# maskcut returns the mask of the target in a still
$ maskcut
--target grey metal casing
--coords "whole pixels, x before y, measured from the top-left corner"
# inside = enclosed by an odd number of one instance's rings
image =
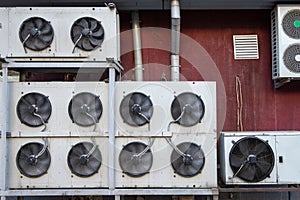
[[[300,151],[300,132],[296,131],[255,131],[253,132],[220,132],[220,146],[221,170],[221,175],[222,179],[225,184],[246,185],[274,184],[300,184],[300,171],[298,166],[298,162],[296,158]],[[233,172],[230,166],[229,159],[229,154],[234,142],[248,136],[254,136],[258,138],[268,142],[273,151],[275,158],[274,163],[274,167],[269,177],[259,182],[255,183],[250,183],[240,179],[241,178],[235,177],[233,179]]]
[[[282,21],[285,15],[289,12],[293,10],[298,10],[300,9],[300,5],[278,4],[271,13],[271,35],[272,57],[272,76],[273,80],[277,79],[286,78],[298,78],[300,77],[300,73],[296,73],[289,70],[285,65],[283,60],[283,56],[286,49],[290,46],[296,44],[300,45],[300,39],[295,39],[288,36],[284,31],[282,27]]]

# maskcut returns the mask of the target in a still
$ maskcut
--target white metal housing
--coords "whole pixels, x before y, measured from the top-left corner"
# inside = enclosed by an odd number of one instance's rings
[[[80,142],[91,142],[91,137],[80,137],[78,138],[48,138],[49,145],[48,149],[50,153],[51,157],[51,161],[50,166],[46,174],[36,178],[31,178],[27,177],[20,173],[17,167],[16,162],[16,157],[17,153],[21,147],[23,145],[30,142],[34,142],[45,143],[41,138],[12,138],[8,139],[9,155],[8,163],[9,175],[9,189],[48,188],[92,188],[96,187],[107,188],[108,186],[108,176],[107,178],[108,170],[107,164],[108,160],[108,138],[103,137],[95,138],[96,142],[101,153],[102,159],[102,163],[98,172],[93,175],[89,177],[79,177],[71,173],[67,163],[67,157],[70,150],[72,146]]]
[[[299,143],[300,141],[300,132],[292,131],[281,131],[277,132],[265,131],[259,132],[221,132],[220,150],[221,154],[220,156],[221,160],[221,174],[223,182],[227,184],[244,184],[248,185],[267,184],[296,184],[300,183],[300,171],[298,168],[298,163],[297,159],[295,159],[300,151]],[[259,182],[254,183],[250,183],[240,179],[241,178],[235,177],[233,179],[233,173],[229,161],[229,154],[234,142],[239,141],[237,140],[249,136],[254,136],[265,141],[269,144],[273,151],[275,158],[274,167],[269,177]]]
[[[171,133],[216,133],[216,104],[215,83],[211,82],[138,82],[134,82],[116,82],[116,131],[117,136],[144,136],[148,137],[153,136],[170,136]],[[205,106],[205,113],[201,122],[191,127],[184,127],[173,122],[170,126],[170,131],[168,128],[169,123],[174,120],[171,114],[171,105],[175,95],[176,96],[184,92],[192,92],[200,96]],[[123,98],[133,92],[140,92],[150,97],[153,105],[153,114],[150,120],[150,124],[146,124],[138,127],[129,125],[124,122],[120,114],[120,105]]]
[[[0,29],[0,36],[2,40],[0,51],[1,57],[8,57],[14,60],[32,61],[36,60],[51,61],[66,61],[70,60],[75,61],[106,61],[107,57],[118,59],[119,55],[119,24],[118,15],[115,8],[103,7],[19,7],[15,8],[1,8],[0,17],[1,28]],[[54,38],[50,47],[40,51],[34,51],[27,49],[27,54],[24,50],[22,43],[19,38],[19,29],[22,22],[31,17],[41,17],[50,22],[54,31]],[[91,51],[84,51],[76,47],[73,53],[74,44],[71,39],[70,35],[71,27],[76,20],[83,17],[89,17],[94,18],[101,22],[104,30],[104,40],[100,48],[97,48]]]
[[[9,99],[11,99],[9,109],[9,119],[8,130],[13,137],[36,137],[40,136],[43,137],[50,136],[48,137],[59,136],[99,136],[108,135],[108,119],[107,117],[109,112],[108,103],[108,84],[103,82],[31,82],[21,82],[17,83],[8,83],[9,91]],[[17,115],[16,111],[16,107],[21,97],[26,94],[33,92],[37,92],[49,97],[52,107],[52,112],[47,124],[47,129],[42,133],[43,126],[37,127],[30,127],[24,124],[22,124]],[[95,130],[94,132],[94,125],[86,127],[83,127],[73,123],[68,113],[68,107],[71,100],[74,95],[81,93],[82,92],[88,92],[100,97],[102,104],[103,111]]]
[[[147,188],[151,187],[162,188],[166,187],[179,188],[210,188],[217,187],[217,150],[216,145],[217,141],[216,136],[216,90],[214,82],[121,82],[117,82],[116,87],[116,159],[116,188],[122,188],[126,187],[129,188],[134,187]],[[184,177],[175,173],[171,165],[171,154],[173,150],[164,137],[170,138],[175,145],[184,142],[192,142],[200,145],[205,155],[205,163],[201,173],[191,177]],[[149,145],[150,140],[154,140],[151,150],[153,155],[153,163],[150,172],[140,177],[132,177],[122,172],[119,162],[119,155],[123,146],[131,142],[142,142]],[[173,119],[171,115],[171,104],[174,98],[174,95],[178,95],[183,92],[193,92],[200,95],[205,105],[205,113],[201,123],[190,127],[183,127],[175,123],[170,125],[170,129],[168,130],[168,125]],[[132,92],[142,92],[149,96],[152,101],[154,110],[150,122],[149,127],[147,124],[141,127],[132,127],[124,123],[120,115],[119,110],[120,103],[124,96]]]
[[[297,10],[299,11],[300,9],[300,5],[288,5],[278,4],[274,9],[271,14],[271,18],[272,22],[271,21],[272,28],[271,32],[272,42],[272,75],[273,79],[288,78],[298,78],[300,77],[300,73],[297,73],[292,71],[287,68],[283,60],[284,52],[285,54],[286,49],[292,45],[300,45],[300,39],[295,39],[291,37],[288,36],[284,31],[283,26],[282,28],[283,19],[289,12]],[[295,61],[299,63],[298,64],[299,66],[300,59],[300,55],[295,55]]]

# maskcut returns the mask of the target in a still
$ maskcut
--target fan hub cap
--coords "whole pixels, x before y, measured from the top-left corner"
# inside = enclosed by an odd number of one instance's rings
[[[92,35],[92,31],[88,28],[84,28],[86,29],[83,29],[81,33],[82,33],[83,36],[88,36]]]
[[[183,163],[186,165],[191,165],[193,160],[192,156],[190,155],[185,155],[183,158]]]
[[[37,159],[35,155],[30,155],[27,159],[28,164],[33,165],[35,165],[37,163]]]
[[[134,155],[133,155],[131,159],[133,163],[133,165],[138,165],[140,162],[140,158],[138,156]]]
[[[248,156],[247,161],[251,164],[256,164],[257,160],[257,157],[256,156],[251,154],[251,155]]]
[[[88,161],[88,156],[86,155],[82,155],[79,160],[80,164],[82,165],[86,165]]]
[[[29,108],[29,111],[31,114],[39,112],[38,111],[38,107],[37,106],[33,104],[33,106],[32,104]]]
[[[32,30],[31,28],[29,32],[31,36],[34,36],[39,35],[40,31],[36,28],[32,28]]]
[[[90,111],[90,107],[86,104],[85,104],[81,106],[81,109],[83,113],[88,113]]]
[[[191,112],[192,114],[192,106],[189,104],[187,104],[183,107],[185,108],[185,112],[190,114]]]
[[[131,108],[132,112],[135,113],[140,113],[141,111],[141,106],[138,104],[134,104]]]

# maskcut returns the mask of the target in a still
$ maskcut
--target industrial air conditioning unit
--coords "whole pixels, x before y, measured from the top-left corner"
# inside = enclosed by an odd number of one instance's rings
[[[8,138],[9,156],[8,163],[9,183],[8,185],[10,189],[27,189],[50,188],[93,188],[97,187],[104,188],[108,188],[108,169],[107,165],[108,159],[108,154],[107,150],[108,138],[102,137],[70,137],[66,138],[52,137],[48,138],[28,137],[19,138]]]
[[[116,188],[130,188],[134,187],[151,188],[173,187],[176,188],[210,188],[217,187],[216,128],[216,91],[215,82],[116,82],[116,152]]]
[[[13,60],[30,61],[106,61],[106,58],[113,58],[117,59],[119,56],[119,24],[118,15],[115,7],[18,7],[16,8],[1,8],[0,13],[1,18],[0,23],[1,23],[0,34],[2,41],[0,52],[1,57],[6,57]]]
[[[7,128],[12,137],[33,137],[64,136],[108,136],[108,119],[107,117],[109,112],[108,107],[108,84],[103,82],[21,82],[19,83],[8,83],[10,100],[9,105],[9,123]]]
[[[270,132],[222,132],[221,135],[220,147],[221,169],[222,179],[225,184],[247,185],[266,184],[300,184],[300,171],[297,166],[297,160],[294,158],[299,154],[300,150],[299,144],[300,140],[300,132],[286,131],[274,132]]]
[[[272,74],[273,80],[286,79],[299,79],[300,75],[300,5],[282,5],[280,4],[275,7],[271,14],[271,18],[272,22],[271,24],[272,52]]]

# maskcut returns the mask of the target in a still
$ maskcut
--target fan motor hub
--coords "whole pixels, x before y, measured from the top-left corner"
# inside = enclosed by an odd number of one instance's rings
[[[132,112],[135,113],[140,113],[141,111],[141,106],[138,104],[134,104],[131,108]]]
[[[86,165],[88,161],[88,156],[86,155],[82,155],[79,160],[80,164],[82,165]]]
[[[140,162],[140,157],[135,155],[133,155],[131,159],[133,164],[134,165],[138,165]]]
[[[29,111],[31,114],[39,112],[38,111],[38,107],[37,106],[33,104],[33,106],[32,104],[29,108]]]
[[[84,113],[88,113],[90,111],[90,107],[86,104],[83,104],[81,107],[82,112]]]
[[[27,162],[31,165],[35,165],[37,163],[37,159],[35,155],[31,155],[27,158]]]
[[[34,36],[39,35],[40,32],[39,29],[38,29],[34,27],[35,28],[30,29],[29,34],[30,32],[30,35],[34,37]]]
[[[88,36],[92,35],[92,31],[88,28],[84,28],[81,33],[82,33],[83,36]]]
[[[251,164],[256,164],[257,160],[257,157],[254,155],[252,154],[248,156],[247,161]]]
[[[186,104],[184,107],[186,113],[192,113],[192,106],[190,104]]]
[[[193,159],[191,155],[187,155],[183,156],[183,163],[186,165],[191,165],[193,160]]]

